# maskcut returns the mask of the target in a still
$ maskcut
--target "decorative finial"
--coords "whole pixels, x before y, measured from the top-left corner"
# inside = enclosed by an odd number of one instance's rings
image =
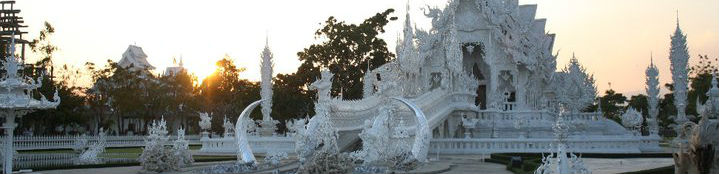
[[[406,2],[406,10],[407,10],[406,12],[409,16],[410,6],[410,1],[408,0]]]
[[[677,8],[676,13],[676,23],[678,27],[679,25],[679,11]]]
[[[650,51],[650,66],[654,66],[653,61],[653,52]]]
[[[266,36],[265,41],[266,39],[265,46],[265,47],[269,47],[268,40],[268,36],[269,38],[268,34],[269,36],[268,31],[266,31]]]

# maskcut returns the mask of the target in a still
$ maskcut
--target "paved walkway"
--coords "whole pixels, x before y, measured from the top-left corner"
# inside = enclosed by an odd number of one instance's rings
[[[491,163],[482,161],[483,156],[475,155],[450,155],[448,156],[440,156],[440,161],[444,161],[449,162],[453,164],[452,168],[448,171],[442,174],[512,174],[512,172],[506,170],[506,166],[501,164]]]
[[[141,166],[131,166],[129,167],[119,167],[99,168],[77,169],[55,170],[43,171],[39,171],[33,173],[42,174],[136,174],[141,170]]]
[[[651,169],[669,166],[674,165],[674,162],[672,158],[632,158],[618,159],[596,158],[584,158],[585,165],[594,173],[610,174],[611,173],[622,173],[636,171]]]
[[[439,160],[434,159],[430,162],[435,165],[424,166],[427,168],[423,171],[437,171],[446,169],[447,163],[451,166],[449,171],[443,172],[443,174],[513,174],[506,170],[504,165],[486,162],[481,161],[482,156],[474,155],[449,155],[447,156],[440,156]],[[619,173],[657,168],[673,165],[673,159],[669,158],[637,158],[617,159],[595,158],[583,158],[589,169],[594,173],[608,174],[613,173]],[[77,174],[136,174],[142,168],[139,166],[131,166],[129,167],[118,167],[100,168],[78,169],[56,170],[33,172],[40,174],[64,174],[68,173]],[[424,173],[422,170],[414,172]],[[436,172],[427,172],[431,174]],[[203,163],[207,165],[210,163]]]

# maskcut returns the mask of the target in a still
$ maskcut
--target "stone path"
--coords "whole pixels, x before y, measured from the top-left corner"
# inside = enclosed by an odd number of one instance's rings
[[[481,160],[484,157],[477,155],[453,155],[449,156],[440,156],[440,161],[444,161],[449,162],[453,165],[449,171],[442,173],[445,174],[511,174],[513,173],[507,170],[505,165],[493,163],[485,162]]]
[[[674,165],[674,162],[672,158],[632,158],[618,159],[596,158],[584,158],[584,162],[593,173],[600,173],[604,174],[629,172],[664,167]]]
[[[504,165],[486,162],[481,161],[482,156],[474,155],[451,155],[449,156],[440,156],[439,160],[432,160],[430,165],[424,167],[417,171],[407,172],[410,173],[437,173],[437,171],[444,171],[443,174],[513,174],[506,170]],[[600,173],[604,174],[628,172],[663,167],[673,165],[673,159],[669,158],[633,158],[617,159],[595,158],[583,158],[586,164],[593,173]],[[68,173],[77,174],[136,174],[142,168],[139,166],[130,166],[128,167],[118,167],[100,168],[78,169],[56,170],[33,172],[39,174],[64,174]],[[449,171],[445,170],[449,164]],[[204,165],[209,165],[212,163],[204,163]]]
[[[129,167],[119,167],[99,168],[77,169],[55,170],[43,171],[39,171],[33,173],[42,174],[136,174],[142,168],[139,166],[131,166]]]

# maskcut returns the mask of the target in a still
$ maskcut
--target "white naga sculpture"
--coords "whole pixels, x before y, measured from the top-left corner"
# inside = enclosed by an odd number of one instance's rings
[[[659,87],[659,81],[658,77],[659,73],[657,67],[653,63],[653,58],[652,56],[650,64],[645,73],[646,75],[646,89],[648,104],[648,115],[647,122],[650,134],[651,135],[658,135],[659,128],[658,123],[657,117],[659,113],[658,106],[660,88]]]
[[[103,128],[100,128],[100,131],[98,135],[98,138],[95,143],[90,144],[88,148],[82,152],[81,153],[79,157],[79,163],[84,164],[96,164],[101,162],[99,158],[98,159],[98,155],[104,152],[106,145],[106,136],[105,138],[106,133],[104,132]]]

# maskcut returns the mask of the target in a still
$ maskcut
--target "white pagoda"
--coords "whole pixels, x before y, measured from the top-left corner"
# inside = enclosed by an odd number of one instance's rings
[[[277,120],[273,120],[270,115],[272,110],[272,99],[273,95],[272,86],[272,76],[274,64],[272,60],[273,56],[268,44],[268,40],[266,37],[266,44],[261,55],[262,58],[260,66],[261,72],[261,89],[260,93],[262,101],[261,105],[262,119],[260,123],[261,128],[259,133],[263,136],[272,136],[272,135],[276,129],[276,124],[279,123]]]
[[[14,150],[13,145],[13,132],[16,126],[15,118],[20,117],[35,110],[49,109],[56,108],[61,101],[56,90],[53,97],[54,101],[49,101],[46,97],[41,94],[40,99],[36,99],[33,95],[34,90],[42,86],[42,76],[36,80],[18,73],[24,70],[22,62],[14,56],[15,50],[15,41],[12,37],[8,50],[8,55],[2,62],[1,70],[6,72],[0,78],[0,116],[6,120],[3,126],[6,135],[3,144],[3,158],[4,173],[12,173],[13,159]]]

